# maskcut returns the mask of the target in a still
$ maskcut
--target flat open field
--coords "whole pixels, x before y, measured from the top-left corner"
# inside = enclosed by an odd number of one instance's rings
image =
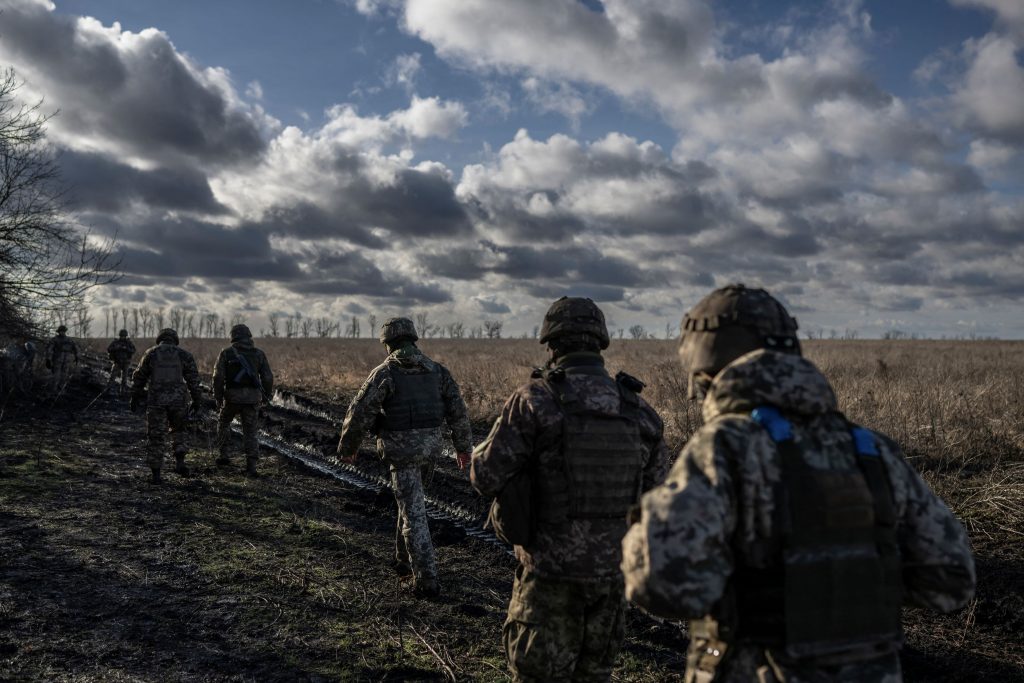
[[[431,523],[446,595],[436,604],[412,598],[386,569],[393,541],[393,510],[388,495],[316,475],[264,447],[263,478],[253,482],[213,467],[208,421],[193,428],[195,476],[151,488],[142,458],[143,423],[114,397],[84,408],[98,391],[97,378],[84,373],[55,406],[30,402],[9,406],[0,423],[0,680],[330,681],[335,680],[506,680],[500,649],[500,627],[514,566],[501,549],[472,535],[472,526],[437,518]],[[826,341],[807,343],[806,352],[832,379],[847,416],[900,440],[914,464],[968,525],[979,565],[978,599],[959,613],[942,617],[908,609],[904,662],[908,681],[1024,680],[1024,342]],[[373,340],[257,339],[267,352],[281,385],[315,401],[313,412],[275,405],[264,419],[268,435],[314,455],[328,453],[336,437],[335,424],[366,374],[383,359],[383,348]],[[508,392],[545,359],[541,346],[530,340],[426,340],[420,346],[451,369],[470,403],[476,438],[481,439]],[[678,447],[699,423],[699,410],[685,398],[685,378],[676,360],[673,341],[615,341],[606,356],[611,370],[623,369],[649,383],[644,395],[664,416],[671,444]],[[659,626],[634,611],[617,681],[680,680],[686,636],[673,626]],[[484,509],[452,462],[442,462],[428,485],[428,496],[477,515]],[[181,345],[194,353],[207,374],[224,340],[186,340]],[[357,467],[370,478],[382,473],[371,452],[363,452]]]

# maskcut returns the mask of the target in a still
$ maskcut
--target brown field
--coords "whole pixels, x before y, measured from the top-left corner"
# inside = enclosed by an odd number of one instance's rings
[[[990,533],[993,527],[1015,534],[1024,534],[1024,342],[1006,341],[830,340],[805,342],[805,354],[823,370],[835,387],[841,409],[854,421],[888,434],[902,445],[910,459],[975,532]],[[546,359],[544,348],[531,339],[475,340],[423,339],[419,344],[427,354],[448,366],[459,383],[476,425],[491,423],[509,393]],[[370,371],[384,359],[384,349],[376,340],[264,338],[257,344],[267,352],[280,386],[315,394],[345,406]],[[665,419],[667,441],[676,450],[700,424],[699,406],[686,398],[686,377],[676,357],[677,342],[614,340],[605,354],[611,371],[625,370],[648,383],[643,395]],[[225,339],[184,339],[182,346],[193,352],[202,372],[210,373]],[[92,342],[97,351],[102,341]]]

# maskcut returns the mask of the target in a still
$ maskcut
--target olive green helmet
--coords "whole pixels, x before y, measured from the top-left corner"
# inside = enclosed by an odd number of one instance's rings
[[[746,353],[762,348],[787,353],[802,354],[797,334],[798,324],[782,304],[763,289],[746,287],[741,284],[732,284],[713,291],[697,304],[685,315],[681,324],[681,341],[679,353],[683,366],[689,370],[689,391],[691,399],[701,397],[714,376],[733,361]]]
[[[119,334],[119,337],[123,338],[128,337],[128,331],[125,329],[121,329],[118,334]]]
[[[68,329],[67,326],[62,324],[63,325],[58,326],[57,331],[58,334],[62,334],[67,332]]]
[[[418,338],[414,324],[411,319],[403,317],[395,317],[384,321],[381,327],[379,339],[381,343],[388,344],[403,339],[415,342]]]
[[[230,331],[230,340],[233,342],[252,338],[252,334],[249,328],[244,324],[235,324]]]
[[[539,340],[542,345],[552,340],[568,336],[591,336],[599,343],[601,350],[609,347],[610,339],[603,312],[591,299],[579,297],[562,297],[553,303],[545,315]]]
[[[156,338],[156,343],[159,344],[165,341],[167,341],[175,345],[179,345],[179,337],[176,331],[172,328],[163,328],[158,334]]]

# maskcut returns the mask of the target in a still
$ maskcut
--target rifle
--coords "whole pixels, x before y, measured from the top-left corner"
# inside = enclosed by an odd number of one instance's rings
[[[254,381],[265,401],[269,402],[271,398],[267,394],[264,388],[260,375],[252,367],[244,355],[238,352],[238,350],[232,347],[232,351],[242,368],[233,380],[239,384],[246,374]]]

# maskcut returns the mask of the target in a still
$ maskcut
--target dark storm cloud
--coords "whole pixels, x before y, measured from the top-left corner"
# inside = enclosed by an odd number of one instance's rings
[[[394,184],[381,187],[376,185],[362,174],[337,182],[335,195],[321,205],[306,201],[271,208],[261,219],[249,224],[277,235],[294,237],[305,240],[324,238],[343,238],[361,246],[377,249],[388,247],[389,241],[370,232],[375,228],[387,230],[395,238],[455,237],[472,233],[472,225],[463,206],[457,201],[450,181],[438,175],[405,168],[396,176]],[[364,170],[357,164],[352,170]]]
[[[669,275],[657,268],[644,268],[622,257],[605,255],[597,249],[575,246],[550,248],[516,245],[498,245],[488,241],[482,241],[476,246],[450,249],[445,252],[421,255],[421,262],[428,271],[436,275],[458,280],[477,280],[490,273],[504,276],[512,280],[559,279],[567,278],[577,282],[599,285],[614,285],[628,287],[666,284]]]
[[[56,14],[39,2],[6,2],[0,3],[0,55],[16,66],[21,74],[47,95],[47,103],[61,107],[61,115],[50,124],[75,136],[99,136],[118,146],[128,146],[133,153],[148,159],[189,158],[218,165],[253,158],[265,149],[262,116],[231,101],[217,78],[188,64],[162,32],[148,30],[119,41],[95,22]]]
[[[303,263],[303,274],[301,278],[285,283],[287,290],[302,294],[338,296],[362,296],[395,305],[404,305],[416,303],[444,303],[452,300],[450,292],[435,283],[415,282],[396,273],[386,273],[362,254],[356,251],[331,251],[319,253]]]
[[[226,213],[227,209],[216,200],[204,175],[193,169],[159,169],[143,171],[114,161],[102,155],[65,151],[58,158],[62,181],[66,184],[72,204],[76,209],[106,212],[118,212],[137,202],[153,207],[216,214]]]

